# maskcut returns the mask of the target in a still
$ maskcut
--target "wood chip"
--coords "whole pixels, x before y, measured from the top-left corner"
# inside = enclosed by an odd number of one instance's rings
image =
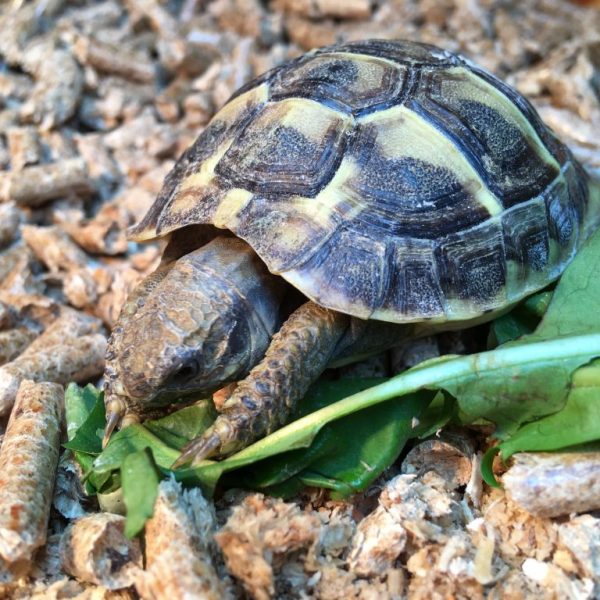
[[[78,63],[68,50],[60,48],[50,49],[47,44],[39,44],[39,46],[28,50],[27,56],[29,65],[28,70],[34,74],[36,82],[32,95],[22,106],[20,112],[21,118],[26,122],[38,123],[42,129],[49,130],[65,122],[74,115],[78,106],[83,86],[83,75]]]
[[[46,227],[39,227],[31,225],[24,225],[22,229],[23,238],[41,262],[45,264],[52,274],[63,270],[67,270],[86,267],[88,261],[87,256],[77,245],[73,243],[64,230],[56,226]]]
[[[459,434],[453,436],[444,431],[441,438],[433,438],[420,442],[411,449],[403,461],[401,468],[403,473],[410,474],[420,474],[429,471],[434,471],[442,477],[448,484],[450,489],[455,489],[468,483],[471,477],[474,449],[473,445],[465,436],[464,431]]]
[[[40,162],[42,157],[42,150],[38,133],[35,127],[27,126],[29,127],[14,127],[9,129],[7,133],[8,144],[11,157],[11,168],[14,170],[21,170],[24,166],[34,165]]]
[[[0,453],[0,556],[21,575],[29,569],[34,551],[45,543],[47,526],[60,446],[60,427],[63,409],[63,391],[61,386],[50,383],[36,383],[25,379],[20,385],[14,409],[11,415]]]
[[[371,14],[371,0],[344,0],[344,3],[337,0],[278,0],[275,6],[281,10],[287,10],[295,14],[316,19],[320,19],[324,17],[330,17],[342,19],[367,19]]]
[[[235,577],[239,579],[248,593],[257,600],[267,600],[275,594],[274,569],[278,556],[308,547],[318,538],[320,530],[320,520],[313,514],[302,512],[297,505],[258,494],[254,494],[246,498],[240,505],[236,506],[224,527],[214,536],[224,555],[228,569]]]
[[[0,332],[0,365],[3,365],[18,357],[37,336],[37,332],[25,326],[20,326]]]
[[[102,331],[102,324],[99,319],[87,314],[64,307],[61,311],[60,316],[49,325],[45,330],[29,347],[23,357],[33,356],[37,353],[65,343],[69,339],[76,339],[88,335],[98,333]]]
[[[15,240],[19,233],[19,227],[22,217],[22,213],[13,202],[8,202],[0,204],[0,249],[8,245]]]
[[[124,535],[124,517],[108,513],[99,513],[82,517],[73,522],[64,532],[60,545],[61,564],[64,570],[81,581],[98,584],[112,590],[124,588],[131,586],[142,565],[142,553],[137,539],[129,540]]]

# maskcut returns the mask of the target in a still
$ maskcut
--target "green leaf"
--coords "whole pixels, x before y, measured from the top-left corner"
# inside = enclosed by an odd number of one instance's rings
[[[88,418],[101,394],[93,385],[89,384],[82,388],[75,383],[70,383],[65,392],[65,409],[67,428],[67,436],[68,440],[72,440],[78,430]]]
[[[498,446],[503,459],[507,460],[514,452],[529,451],[544,451],[555,450],[594,441],[600,439],[600,361],[596,360],[589,365],[578,369],[573,375],[573,386],[569,393],[564,410],[523,426],[509,439]]]
[[[150,450],[146,448],[126,456],[121,467],[121,482],[124,502],[127,510],[126,516],[125,531],[126,536],[131,538],[138,534],[143,528],[147,519],[152,516],[158,491],[159,477]]]
[[[141,424],[133,424],[112,435],[109,443],[102,453],[96,459],[93,466],[94,472],[99,473],[108,472],[119,469],[129,455],[141,451],[146,448],[151,448],[156,464],[163,469],[169,469],[180,453],[165,443]]]
[[[214,405],[211,400],[202,400],[193,405],[179,410],[163,418],[145,422],[143,426],[164,442],[174,448],[181,449],[185,444],[199,435],[209,427],[214,421],[217,415]]]
[[[495,477],[493,470],[494,457],[500,452],[498,446],[494,446],[489,448],[485,453],[482,459],[481,468],[482,479],[490,486],[496,488],[500,488],[501,486]]]
[[[508,313],[494,320],[491,326],[491,335],[495,345],[500,345],[519,338],[534,331],[519,315],[516,310]]]
[[[525,299],[523,305],[527,312],[533,316],[539,317],[541,318],[546,313],[554,294],[553,288],[552,290],[547,289],[537,293]],[[555,286],[552,283],[552,288]]]
[[[407,440],[414,435],[413,419],[423,412],[433,396],[430,391],[416,396],[411,396],[366,410],[332,423],[322,429],[308,448],[290,451],[256,463],[240,472],[235,471],[235,477],[240,478],[247,486],[260,489],[279,485],[295,475],[304,480],[308,472],[338,483],[338,492],[352,493],[363,489],[397,458]],[[383,379],[349,379],[347,380],[320,382],[312,386],[301,403],[302,409],[300,415],[339,400],[350,393],[362,390]]]
[[[537,339],[548,339],[583,333],[600,332],[600,321],[596,318],[600,309],[600,244],[600,229],[591,236],[580,250],[570,266],[566,269],[557,286],[547,310],[534,334]]]
[[[398,458],[407,441],[414,435],[413,419],[418,416],[426,409],[434,394],[423,391],[392,400],[388,403],[372,407],[364,411],[349,416],[330,425],[336,435],[336,452],[324,456],[312,462],[309,471],[330,481],[336,481],[345,487],[335,489],[334,499],[346,497],[348,494],[362,491]],[[306,474],[302,472],[302,479],[306,480]]]
[[[85,420],[76,430],[72,439],[63,446],[74,451],[89,454],[99,454],[102,450],[102,441],[105,423],[106,423],[105,410],[102,394],[98,394],[95,400],[95,404]]]

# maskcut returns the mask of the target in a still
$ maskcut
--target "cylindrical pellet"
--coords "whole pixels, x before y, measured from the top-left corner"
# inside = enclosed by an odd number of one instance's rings
[[[528,512],[541,517],[555,517],[576,512],[584,512],[600,509],[600,452],[575,452],[571,453],[516,453],[513,458],[514,464],[503,477],[503,483],[510,498]]]
[[[60,554],[62,567],[69,574],[82,581],[98,584],[112,590],[128,587],[133,584],[134,579],[142,564],[142,556],[138,540],[128,540],[124,533],[125,517],[108,513],[98,513],[85,516],[75,521],[65,530],[60,545]]]
[[[147,569],[136,578],[136,588],[144,599],[159,600],[165,598],[172,600],[184,600],[191,597],[209,600],[218,600],[230,597],[225,585],[220,579],[212,563],[209,546],[215,524],[214,513],[198,489],[182,493],[181,485],[172,480],[161,482],[153,516],[146,525],[145,540]]]
[[[40,383],[26,380],[21,383],[0,452],[0,556],[8,563],[28,563],[36,549],[44,544],[60,447],[60,424],[63,410],[64,394],[61,385],[46,382]]]
[[[73,381],[84,382],[102,373],[104,366],[104,356],[106,348],[106,339],[102,334],[84,335],[80,338],[69,338],[66,334],[64,343],[41,349],[36,354],[27,352],[0,368],[0,415],[5,414],[13,405],[20,383],[25,379],[29,378],[38,381],[51,381],[63,384]]]

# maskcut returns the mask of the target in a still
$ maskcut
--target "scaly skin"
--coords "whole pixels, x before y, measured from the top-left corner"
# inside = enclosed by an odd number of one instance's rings
[[[116,427],[127,425],[138,420],[133,413],[128,412],[125,391],[119,379],[117,362],[119,357],[119,351],[124,345],[123,336],[129,327],[133,317],[144,305],[147,298],[164,278],[170,269],[171,264],[161,264],[155,271],[147,276],[134,290],[128,297],[126,302],[122,309],[117,323],[113,329],[109,338],[105,358],[104,386],[106,414],[107,423],[103,441],[103,447],[107,444],[112,433]]]
[[[175,464],[174,469],[189,462],[195,465],[203,459],[216,454],[221,456],[230,454],[278,428],[284,423],[297,402],[326,367],[337,350],[338,345],[350,327],[351,317],[329,310],[309,301],[296,310],[274,336],[264,358],[237,387],[235,392],[224,402],[221,413],[214,423],[205,433],[188,444]]]
[[[105,401],[107,412],[106,443],[115,427],[159,414],[174,402],[189,403],[245,376],[262,358],[279,323],[279,307],[283,285],[280,279],[270,274],[264,264],[244,242],[235,238],[219,237],[204,246],[161,265],[158,270],[141,282],[127,302],[112,333],[106,358],[105,385]]]

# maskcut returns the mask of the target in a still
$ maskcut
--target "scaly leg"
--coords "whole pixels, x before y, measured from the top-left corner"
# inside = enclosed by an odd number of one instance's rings
[[[298,401],[327,366],[350,325],[351,317],[332,311],[308,301],[292,314],[273,338],[264,358],[237,387],[223,405],[221,413],[212,426],[199,437],[187,444],[172,468],[176,468],[190,462],[195,465],[208,456],[230,454],[278,428],[283,424]]]

